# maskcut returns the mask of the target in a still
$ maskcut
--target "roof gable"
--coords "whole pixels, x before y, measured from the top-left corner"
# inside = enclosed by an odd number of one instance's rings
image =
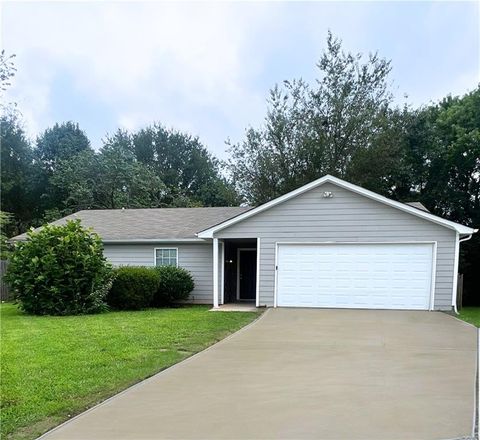
[[[474,233],[478,230],[441,218],[430,213],[397,201],[392,200],[373,192],[330,175],[325,176],[288,193],[226,221],[220,224],[204,230],[197,234],[199,238],[212,238],[214,233],[269,209],[326,183],[331,183],[347,190],[400,210],[407,213],[424,219],[456,231],[462,235],[469,235]]]

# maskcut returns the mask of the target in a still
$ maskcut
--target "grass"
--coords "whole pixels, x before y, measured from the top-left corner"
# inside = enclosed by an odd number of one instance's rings
[[[1,437],[20,439],[33,438],[81,411],[143,379],[182,360],[216,342],[250,322],[258,316],[257,312],[248,313],[244,312],[210,313],[207,306],[192,306],[175,309],[153,309],[137,312],[110,312],[106,314],[69,317],[40,317],[24,315],[14,304],[2,304],[0,308],[1,330]]]
[[[458,317],[463,320],[472,324],[478,327],[480,327],[480,307],[465,307],[460,310],[459,315]]]

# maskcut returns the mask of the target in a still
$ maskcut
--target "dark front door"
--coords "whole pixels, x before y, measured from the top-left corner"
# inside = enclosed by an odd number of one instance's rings
[[[238,299],[243,300],[255,300],[256,296],[256,258],[257,252],[253,249],[249,250],[243,249],[239,249],[239,263],[238,280],[239,284],[238,293]]]

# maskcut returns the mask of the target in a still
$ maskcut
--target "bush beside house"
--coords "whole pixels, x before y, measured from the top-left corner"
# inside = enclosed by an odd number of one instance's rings
[[[152,268],[142,267],[130,267],[126,266],[115,269],[115,278],[107,297],[107,301],[108,305],[115,309],[122,310],[141,310],[151,305],[155,294],[157,292],[160,282],[159,273]]]
[[[115,279],[107,297],[107,301],[108,305],[115,309],[122,310],[139,310],[148,307],[165,307],[187,299],[194,287],[194,282],[190,273],[182,268],[170,266],[158,267],[154,268],[142,267],[125,266],[114,269]]]
[[[187,300],[194,287],[194,280],[190,273],[185,269],[172,266],[163,266],[155,268],[159,276],[159,287],[153,299],[153,306],[160,307],[172,304],[181,301]]]
[[[90,230],[83,227],[78,219],[62,225],[46,225],[38,232],[29,231],[27,240],[16,244],[10,258],[6,279],[25,312],[38,315],[70,315],[102,312],[107,308],[105,298],[112,282],[112,272],[111,267],[103,255],[103,247],[100,237]]]
[[[154,268],[142,267],[121,267],[114,270],[103,255],[103,247],[100,237],[92,231],[81,226],[80,220],[74,220],[62,225],[45,225],[39,232],[29,231],[27,240],[16,244],[12,253],[5,279],[13,290],[16,298],[25,312],[37,315],[70,315],[103,312],[109,307],[119,310],[138,310],[150,307],[165,307],[179,301],[186,300],[194,287],[194,281],[189,272],[184,269],[170,266]]]

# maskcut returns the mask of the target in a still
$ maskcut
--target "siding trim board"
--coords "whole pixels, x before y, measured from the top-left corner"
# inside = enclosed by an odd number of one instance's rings
[[[431,285],[431,291],[430,304],[429,311],[433,311],[435,307],[435,300],[436,280],[438,268],[437,265],[437,241],[435,241],[434,243],[433,241],[432,253],[433,251],[432,260],[432,264]]]
[[[276,242],[275,245],[275,258],[274,263],[275,265],[274,270],[275,270],[274,277],[274,294],[273,305],[275,309],[277,306],[277,295],[276,293],[278,289],[278,242]]]
[[[437,241],[383,241],[357,242],[335,241],[312,242],[302,241],[277,241],[275,244],[275,278],[274,301],[274,308],[277,308],[278,304],[278,274],[279,270],[278,265],[278,256],[279,252],[278,250],[280,245],[302,245],[306,246],[351,245],[393,245],[424,244],[428,244],[432,246],[432,258],[431,277],[429,301],[429,305],[428,310],[434,310],[435,292],[435,283],[437,268],[437,261],[436,257],[437,251]]]

